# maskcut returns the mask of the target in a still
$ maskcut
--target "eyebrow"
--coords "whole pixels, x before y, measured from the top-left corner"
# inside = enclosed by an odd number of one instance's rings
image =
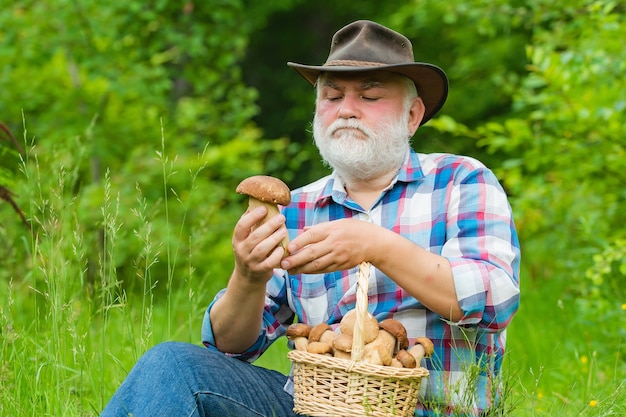
[[[361,90],[367,90],[375,88],[384,86],[385,83],[381,81],[377,80],[368,80],[364,82],[363,82],[360,87]],[[334,89],[340,89],[333,79],[327,77],[323,85]]]

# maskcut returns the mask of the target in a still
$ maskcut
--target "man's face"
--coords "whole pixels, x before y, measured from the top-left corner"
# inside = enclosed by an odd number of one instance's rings
[[[341,75],[329,74],[322,78],[316,105],[316,112],[313,126],[315,142],[323,159],[347,182],[367,180],[395,172],[401,165],[408,149],[409,140],[421,120],[421,114],[417,118],[422,101],[418,99],[410,101],[405,100],[407,92],[406,84],[397,77],[384,72],[369,72],[360,74],[353,73]]]

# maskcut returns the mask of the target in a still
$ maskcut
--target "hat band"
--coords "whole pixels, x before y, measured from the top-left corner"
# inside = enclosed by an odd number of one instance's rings
[[[350,60],[333,60],[325,63],[324,66],[342,66],[365,67],[380,67],[388,64],[381,63],[364,61]]]

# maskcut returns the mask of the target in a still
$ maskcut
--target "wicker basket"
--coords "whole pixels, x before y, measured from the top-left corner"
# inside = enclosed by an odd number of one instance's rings
[[[363,324],[367,315],[369,268],[369,263],[364,262],[359,266],[356,308],[356,324],[353,337],[353,346],[350,360],[337,358],[295,350],[287,354],[293,364],[294,392],[294,412],[310,416],[323,417],[349,417],[366,416],[377,417],[400,416],[408,417],[414,415],[421,378],[430,375],[425,368],[398,368],[368,364],[361,361],[363,346]]]

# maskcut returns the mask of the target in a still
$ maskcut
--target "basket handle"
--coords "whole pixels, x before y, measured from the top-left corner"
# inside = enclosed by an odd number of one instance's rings
[[[364,331],[364,324],[367,318],[368,312],[368,290],[370,270],[370,263],[363,261],[358,265],[357,281],[355,327],[353,333],[353,340],[351,356],[351,361],[361,361],[363,353],[364,341],[363,335]]]

